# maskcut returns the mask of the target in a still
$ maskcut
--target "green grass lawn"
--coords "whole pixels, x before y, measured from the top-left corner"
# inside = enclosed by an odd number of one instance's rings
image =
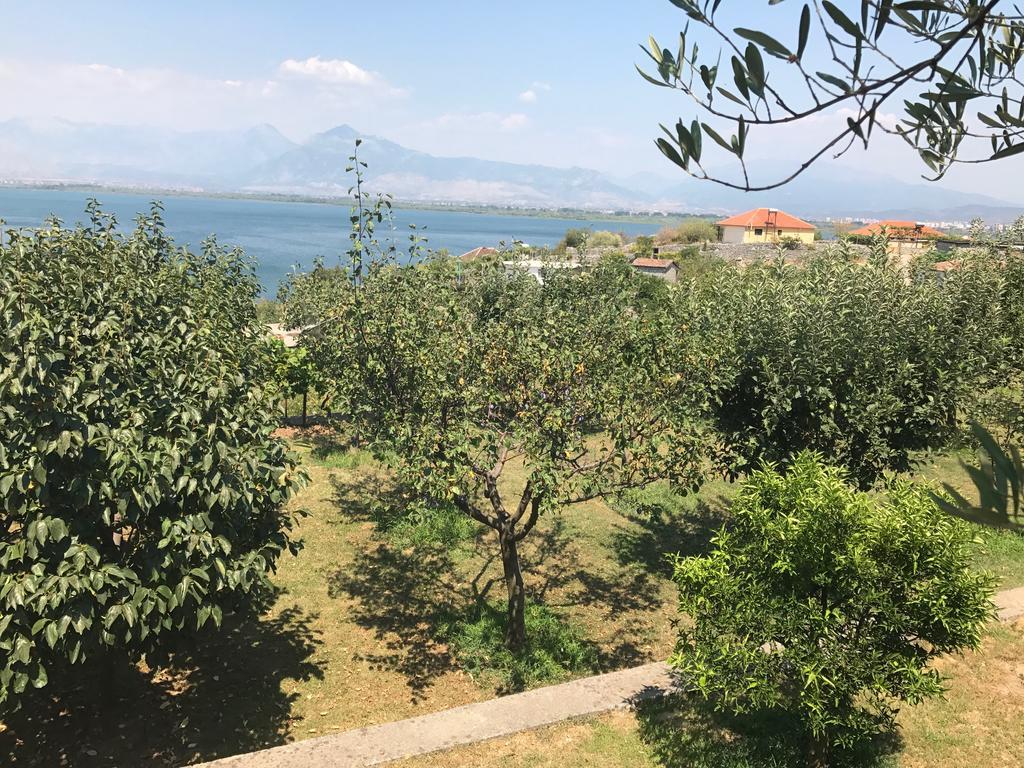
[[[159,670],[120,664],[109,686],[103,669],[76,670],[72,676],[51,675],[51,687],[0,727],[0,760],[6,765],[179,765],[412,716],[490,698],[502,692],[666,658],[675,642],[676,601],[668,555],[704,553],[714,532],[725,522],[735,485],[712,481],[697,494],[682,497],[663,482],[609,502],[593,501],[547,516],[523,543],[522,557],[536,636],[546,638],[524,662],[501,656],[491,615],[481,608],[504,598],[494,534],[450,510],[422,505],[403,495],[367,454],[298,436],[295,444],[305,455],[312,481],[295,502],[309,512],[298,530],[305,547],[298,558],[284,558],[274,579],[279,594],[260,618],[235,622],[226,633],[206,637]],[[617,717],[563,726],[562,733],[579,766],[649,766],[656,757],[634,722]],[[978,563],[1000,575],[1004,587],[1024,584],[1024,537],[979,529]],[[534,758],[527,749],[479,765],[547,765],[563,756],[539,743]],[[955,458],[946,457],[924,467],[922,475],[961,483],[966,479]],[[522,482],[521,472],[510,467],[507,482]]]
[[[1000,590],[1024,585],[1024,535],[1010,531],[992,529],[976,524],[970,524],[977,538],[977,565],[994,573],[999,578]],[[973,452],[965,450],[929,458],[918,468],[917,478],[940,487],[947,483],[964,495],[969,501],[976,501],[977,494],[963,466],[963,462],[977,462]]]

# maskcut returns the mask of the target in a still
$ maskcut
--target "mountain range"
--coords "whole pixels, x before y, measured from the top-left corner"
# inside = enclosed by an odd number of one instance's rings
[[[963,221],[979,215],[994,224],[1015,219],[1024,207],[989,196],[962,192],[923,183],[911,183],[842,166],[810,170],[783,188],[764,193],[748,194],[687,178],[681,181],[644,172],[618,178],[595,170],[502,162],[466,157],[438,157],[341,125],[297,144],[268,124],[241,130],[183,132],[149,127],[84,124],[63,121],[14,119],[0,122],[0,181],[52,181],[229,193],[234,192],[345,197],[352,180],[345,172],[356,138],[363,138],[359,158],[368,163],[368,187],[406,201],[539,208],[727,213],[759,206],[779,207],[806,218],[833,216]]]

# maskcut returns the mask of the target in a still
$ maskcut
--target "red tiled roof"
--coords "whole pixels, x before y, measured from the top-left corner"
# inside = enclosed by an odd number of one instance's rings
[[[672,260],[668,259],[649,258],[645,257],[637,257],[631,261],[632,266],[659,269],[668,269],[676,263]]]
[[[717,226],[735,226],[748,228],[753,227],[769,228],[769,219],[775,229],[813,230],[817,227],[785,212],[768,208],[757,208],[752,210],[733,216],[717,222]]]
[[[886,220],[870,224],[850,232],[851,235],[860,236],[874,236],[881,233],[882,229],[885,228],[887,235],[892,238],[899,239],[919,239],[945,237],[944,233],[928,226],[911,221]]]
[[[495,249],[490,247],[478,247],[465,253],[458,257],[459,260],[465,262],[471,261],[486,256],[496,254],[499,252]]]

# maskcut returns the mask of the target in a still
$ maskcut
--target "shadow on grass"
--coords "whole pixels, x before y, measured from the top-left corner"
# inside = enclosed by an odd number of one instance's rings
[[[394,536],[410,515],[406,507],[413,499],[401,490],[376,477],[353,481],[334,478],[334,501],[345,519],[371,522],[376,526],[377,544],[357,553],[353,564],[328,575],[328,595],[349,601],[348,614],[357,625],[371,631],[386,650],[357,657],[376,668],[398,672],[405,677],[413,701],[421,701],[439,677],[467,665],[460,664],[442,630],[483,614],[486,604],[503,602],[505,593],[501,578],[496,539],[492,531],[477,525],[467,533],[452,525],[431,529],[433,536]],[[614,620],[623,628],[613,645],[594,652],[596,663],[592,670],[618,668],[647,660],[636,637],[641,633],[624,614],[654,610],[660,606],[660,593],[650,574],[640,569],[617,569],[612,573],[596,573],[581,563],[571,535],[562,517],[555,515],[529,534],[521,548],[521,563],[527,584],[527,601],[539,607],[555,609],[585,605],[597,607],[609,621]],[[467,575],[465,558],[476,549],[472,573]],[[513,676],[496,688],[505,692],[515,685]]]
[[[399,550],[381,544],[368,551],[360,552],[352,565],[328,575],[328,595],[333,598],[349,598],[352,602],[348,609],[350,617],[358,626],[373,631],[375,638],[384,645],[385,652],[356,654],[355,658],[366,662],[376,669],[397,671],[405,677],[414,703],[421,700],[436,678],[458,668],[446,645],[436,637],[436,627],[454,617],[459,600],[445,576],[451,572],[451,556],[439,548],[414,548]]]
[[[816,763],[811,759],[808,738],[793,715],[776,711],[739,716],[718,713],[699,697],[682,694],[664,699],[641,702],[636,709],[640,737],[658,764],[667,768],[679,766],[690,768],[809,768]],[[856,751],[834,752],[828,756],[827,765],[831,768],[896,768],[902,741],[897,732],[879,738]]]
[[[709,551],[711,540],[726,521],[729,502],[722,495],[711,501],[701,498],[685,505],[680,502],[688,499],[659,488],[653,488],[648,492],[617,499],[614,503],[615,508],[636,525],[619,530],[613,537],[612,547],[620,564],[638,564],[651,574],[671,578],[673,569],[670,557],[676,554],[684,556],[702,555]]]
[[[281,691],[283,680],[322,678],[321,666],[312,658],[318,643],[309,618],[290,608],[271,619],[237,620],[221,632],[201,638],[191,651],[175,653],[169,665],[148,673],[124,660],[101,667],[94,664],[51,675],[51,683],[3,722],[7,729],[0,733],[0,763],[11,766],[90,766],[133,765],[180,766],[284,743],[294,695]]]

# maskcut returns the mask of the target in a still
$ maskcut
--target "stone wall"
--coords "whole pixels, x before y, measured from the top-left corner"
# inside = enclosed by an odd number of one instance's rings
[[[769,261],[777,258],[780,249],[773,243],[732,243],[714,242],[704,244],[700,249],[701,255],[713,258],[720,258],[731,263],[750,263],[756,261]],[[797,261],[816,253],[824,253],[830,241],[816,241],[812,244],[805,244],[793,249],[782,251],[787,260]],[[850,244],[851,251],[859,257],[866,257],[869,250],[866,245]],[[668,248],[662,248],[664,257],[671,258],[667,254]]]

